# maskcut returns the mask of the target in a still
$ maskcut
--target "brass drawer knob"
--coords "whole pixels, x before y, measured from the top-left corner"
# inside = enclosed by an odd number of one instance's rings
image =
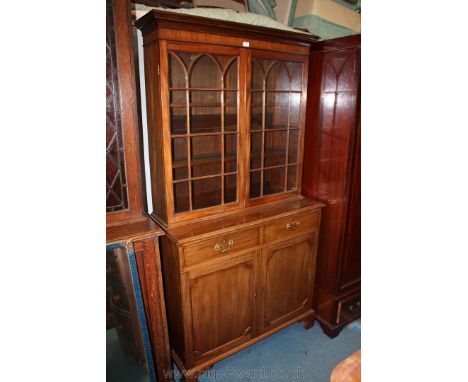
[[[299,226],[300,225],[300,221],[298,220],[294,220],[296,221],[290,222],[286,225],[286,229],[292,231],[296,230]]]
[[[215,248],[214,246],[215,251],[222,253],[223,253],[230,250],[232,247],[234,243],[234,241],[235,240],[231,239],[227,242],[227,247],[223,249],[222,246],[222,244],[220,243],[215,244]]]

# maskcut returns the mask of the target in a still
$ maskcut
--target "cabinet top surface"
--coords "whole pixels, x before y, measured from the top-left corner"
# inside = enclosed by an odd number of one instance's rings
[[[197,32],[202,32],[213,31],[213,28],[217,28],[220,34],[235,35],[241,35],[263,39],[287,39],[293,42],[310,44],[318,41],[319,37],[308,33],[296,32],[243,23],[228,21],[217,19],[170,12],[166,12],[158,10],[152,10],[136,21],[135,25],[145,33],[146,30],[152,29],[158,25],[158,21],[164,21],[172,24],[171,29],[176,25],[182,30],[190,30],[195,26]]]
[[[216,232],[221,233],[226,233],[241,228],[257,225],[276,218],[310,210],[318,209],[324,206],[321,202],[315,201],[300,196],[296,198],[280,201],[264,205],[247,208],[225,216],[220,216],[206,220],[189,223],[179,227],[167,229],[167,234],[180,243],[195,240],[205,236],[211,235]]]
[[[152,236],[160,236],[164,234],[164,231],[153,221],[149,219],[134,223],[127,224],[110,227],[106,228],[106,243],[108,244],[120,242],[130,240],[134,240],[143,239]]]

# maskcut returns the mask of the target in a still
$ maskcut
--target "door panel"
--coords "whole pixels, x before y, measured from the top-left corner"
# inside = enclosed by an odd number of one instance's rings
[[[250,189],[249,195],[250,199],[297,190],[300,144],[301,119],[303,106],[302,101],[303,85],[304,58],[299,56],[253,51],[251,78],[250,101]]]
[[[264,275],[265,285],[263,318],[262,322],[264,331],[268,330],[292,318],[296,315],[307,310],[311,307],[313,288],[313,284],[315,273],[315,234],[305,239],[291,241],[287,244],[268,250],[264,253]]]
[[[192,44],[177,44],[168,50],[169,117],[171,140],[173,191],[175,213],[189,213],[196,210],[216,207],[222,210],[225,204],[235,204],[239,202],[238,171],[239,133],[239,99],[240,95],[239,82],[239,50]]]
[[[242,263],[206,274],[195,278],[190,281],[190,293],[192,312],[193,344],[193,354],[196,361],[206,356],[212,356],[223,352],[252,338],[253,326],[253,300],[255,291],[254,278],[254,258]]]

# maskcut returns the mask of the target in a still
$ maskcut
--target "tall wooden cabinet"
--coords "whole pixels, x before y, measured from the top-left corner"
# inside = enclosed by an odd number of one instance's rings
[[[301,184],[310,46],[316,42],[308,35],[154,10],[136,22],[143,33],[152,190],[154,211],[151,216],[165,229],[166,235],[162,239],[163,266],[173,358],[189,379],[196,379],[198,373],[231,354],[297,321],[305,321],[308,328],[314,320],[313,297],[321,203],[301,196]]]
[[[317,266],[316,297],[314,306],[317,311],[317,318],[326,333],[331,337],[335,337],[346,324],[360,316],[360,196],[360,34],[321,42],[314,46],[311,52],[306,136],[305,141],[308,148],[305,154],[302,187],[302,191],[305,196],[321,201],[325,204],[320,234],[319,254]]]
[[[159,237],[164,233],[146,214],[142,178],[137,111],[134,56],[132,39],[130,2],[126,0],[106,0],[106,186],[106,240],[109,248],[119,244],[134,252],[138,265],[138,274],[150,340],[151,352],[158,380],[172,380],[164,373],[171,369],[168,332],[159,253]],[[139,334],[140,320],[134,303],[130,303],[134,285],[129,281],[129,269],[122,262],[123,256],[114,256],[110,254],[106,272],[108,308],[108,328],[114,327],[117,331],[121,346],[136,359],[143,362],[143,343]]]

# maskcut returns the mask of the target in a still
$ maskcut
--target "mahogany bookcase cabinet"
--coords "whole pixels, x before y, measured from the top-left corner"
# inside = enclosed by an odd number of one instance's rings
[[[188,379],[196,380],[199,373],[216,362],[297,321],[305,321],[308,328],[316,317],[312,307],[321,203],[301,197],[301,179],[310,45],[316,41],[308,35],[161,11],[152,11],[136,22],[143,33],[153,208],[152,217],[167,231],[162,240],[162,256],[173,357]]]
[[[345,325],[359,317],[361,312],[360,281],[361,249],[360,242],[360,58],[360,34],[321,42],[314,45],[311,52],[307,119],[306,144],[310,149],[305,153],[302,186],[303,195],[324,202],[318,255],[315,305],[317,312],[317,319],[328,336],[335,337]]]

